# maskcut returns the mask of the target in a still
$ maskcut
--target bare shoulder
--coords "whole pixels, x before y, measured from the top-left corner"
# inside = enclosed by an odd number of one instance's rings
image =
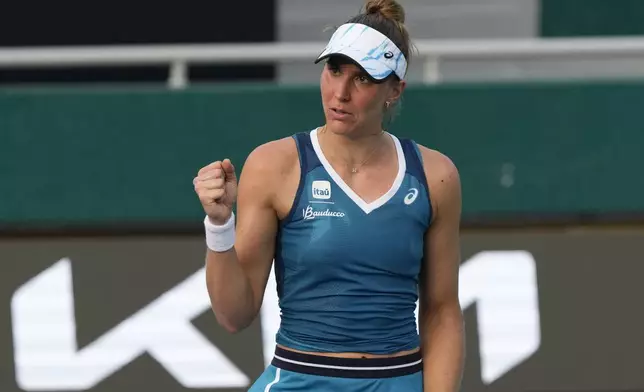
[[[428,148],[419,144],[418,146],[423,159],[423,165],[429,182],[435,182],[436,180],[443,183],[447,182],[449,183],[460,182],[459,172],[453,161],[447,156],[439,151]]]
[[[251,199],[256,200],[264,196],[265,201],[271,205],[279,215],[283,215],[284,205],[284,191],[290,191],[293,187],[297,190],[297,182],[300,174],[299,157],[296,144],[292,136],[266,142],[256,147],[248,156],[243,167],[239,182],[238,200]]]
[[[298,159],[297,147],[292,136],[270,141],[260,145],[253,149],[245,161],[242,171],[242,176],[248,177],[252,176],[254,181],[267,181],[275,182],[276,177],[288,176],[294,167],[298,167],[297,163]]]
[[[423,164],[429,188],[434,210],[438,210],[453,207],[460,210],[461,198],[461,183],[459,171],[453,161],[447,156],[440,152],[418,144],[423,160]]]

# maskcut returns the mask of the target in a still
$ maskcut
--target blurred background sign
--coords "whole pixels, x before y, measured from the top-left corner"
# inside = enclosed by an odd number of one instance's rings
[[[217,325],[210,310],[203,271],[203,241],[200,235],[178,236],[134,236],[6,239],[0,242],[0,256],[4,265],[0,280],[0,314],[6,315],[0,325],[0,370],[0,388],[6,392],[47,390],[138,391],[143,387],[162,392],[191,390],[242,391],[260,374],[274,347],[274,334],[279,315],[271,280],[260,319],[240,334],[230,335]],[[463,258],[460,295],[466,317],[468,355],[463,391],[487,391],[640,390],[644,385],[641,369],[644,355],[636,338],[644,323],[637,310],[644,290],[637,282],[644,268],[633,260],[644,251],[644,230],[632,228],[465,230],[463,237]]]

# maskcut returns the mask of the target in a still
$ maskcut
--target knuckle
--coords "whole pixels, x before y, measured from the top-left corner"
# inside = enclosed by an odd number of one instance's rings
[[[204,182],[204,185],[207,190],[213,190],[221,188],[222,185],[221,182],[215,179],[211,180],[209,180]]]
[[[215,161],[203,167],[199,170],[198,175],[202,175],[202,174],[207,172],[217,167],[221,167],[221,161]]]
[[[198,181],[206,181],[222,177],[222,173],[220,169],[216,169],[212,170],[206,171],[200,174],[198,178]]]
[[[207,197],[214,199],[215,199],[220,196],[221,192],[221,190],[219,189],[211,189],[206,193]]]
[[[210,179],[212,180],[208,180],[207,184],[208,184],[209,189],[217,189],[222,187],[223,183],[224,182],[220,179]]]

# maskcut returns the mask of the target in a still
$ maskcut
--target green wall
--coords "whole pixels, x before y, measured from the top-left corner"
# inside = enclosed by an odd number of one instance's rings
[[[246,155],[258,144],[317,126],[322,122],[318,89],[309,87],[283,88],[259,86],[235,86],[177,92],[158,90],[0,90],[0,224],[6,228],[18,225],[75,226],[200,224],[202,213],[191,182],[198,169],[213,160],[230,157],[240,170]],[[450,156],[460,169],[463,184],[465,220],[508,217],[523,218],[547,215],[607,214],[644,212],[644,153],[644,122],[642,118],[644,84],[550,84],[457,85],[436,87],[409,87],[401,114],[390,130],[400,136],[409,136]],[[513,167],[513,182],[503,182],[503,168]]]
[[[644,34],[644,1],[640,0],[541,0],[541,13],[540,17],[541,27],[541,35],[547,37],[603,36],[615,36],[638,35]]]

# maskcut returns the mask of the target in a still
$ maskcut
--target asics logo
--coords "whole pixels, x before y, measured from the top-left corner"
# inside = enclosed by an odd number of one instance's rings
[[[404,199],[404,203],[407,205],[411,205],[416,199],[418,195],[418,190],[415,188],[410,188],[409,192],[407,194]]]

